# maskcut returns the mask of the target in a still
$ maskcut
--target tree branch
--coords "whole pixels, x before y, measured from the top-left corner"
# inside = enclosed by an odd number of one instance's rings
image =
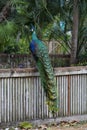
[[[10,4],[11,6],[10,2],[7,2],[5,6],[3,7],[1,12],[0,15],[0,23],[4,21],[9,15],[10,9]]]

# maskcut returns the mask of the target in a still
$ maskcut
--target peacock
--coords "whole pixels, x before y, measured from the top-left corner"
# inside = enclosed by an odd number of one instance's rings
[[[36,63],[37,68],[40,74],[41,80],[42,85],[46,94],[48,107],[53,113],[56,112],[57,108],[58,108],[57,103],[57,96],[56,83],[54,77],[53,69],[51,63],[48,52],[48,49],[46,45],[39,39],[38,38],[36,32],[36,31],[33,27],[32,32],[32,39],[29,45],[30,50],[33,56]]]

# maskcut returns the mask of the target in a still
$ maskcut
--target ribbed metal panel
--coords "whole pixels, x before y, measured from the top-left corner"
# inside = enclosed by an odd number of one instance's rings
[[[67,82],[68,78],[67,76],[56,76],[57,78],[56,77],[57,81],[56,79],[57,83],[58,97],[59,98],[58,103],[59,109],[58,116],[63,116],[67,115],[67,111],[68,111],[67,107],[68,103],[68,86]]]
[[[71,107],[70,105],[71,109],[71,114],[70,112],[71,115],[78,114],[86,114],[87,112],[87,75],[72,75],[71,78],[71,86],[70,84],[71,88],[70,93],[71,93],[70,100],[71,98],[70,103],[71,101]]]
[[[45,118],[43,117],[47,116],[47,110],[46,101],[46,97],[44,97],[44,93],[42,88],[41,85],[40,78],[38,77],[21,78],[17,77],[19,78],[6,78],[0,79],[0,122],[18,121],[23,120],[35,119],[40,118]]]
[[[3,77],[0,77],[0,122],[8,122],[21,121],[26,120],[51,118],[52,116],[52,114],[48,111],[48,107],[46,104],[46,97],[43,88],[41,84],[41,81],[39,76],[38,73],[32,74],[25,73],[21,74],[17,73],[13,76],[9,76],[9,74],[8,73],[6,77],[2,75],[1,76]],[[56,117],[69,116],[76,115],[87,114],[87,75],[86,71],[85,74],[80,72],[81,73],[73,72],[73,70],[70,74],[66,72],[62,73],[63,72],[57,74],[57,72],[56,71],[55,77],[57,86],[58,102],[59,110],[56,116]]]

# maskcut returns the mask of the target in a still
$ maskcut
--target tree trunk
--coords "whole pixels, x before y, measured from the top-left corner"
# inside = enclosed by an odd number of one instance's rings
[[[70,62],[71,64],[75,64],[76,63],[76,59],[77,55],[76,56],[77,52],[77,48],[78,36],[78,19],[79,21],[78,15],[79,11],[78,8],[78,4],[79,0],[73,0],[73,20],[72,33],[72,39],[71,52],[71,57]]]

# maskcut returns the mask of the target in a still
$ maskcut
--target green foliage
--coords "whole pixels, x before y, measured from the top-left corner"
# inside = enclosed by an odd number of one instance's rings
[[[58,57],[56,58],[52,60],[51,60],[53,68],[54,67],[61,67],[70,66],[70,62],[68,61],[71,59],[67,59],[59,58]]]
[[[87,44],[87,25],[84,25],[80,27],[78,37],[78,44],[77,57],[79,57],[79,55],[83,54],[85,51]]]
[[[87,66],[87,61],[83,62],[82,61],[80,62],[76,65],[74,66]]]
[[[0,10],[2,10],[2,8],[5,4],[8,1],[12,2],[11,3],[11,13],[9,17],[4,22],[0,24],[0,52],[13,53],[28,53],[28,44],[31,33],[30,35],[29,31],[29,27],[31,23],[35,25],[39,36],[44,40],[54,39],[58,41],[62,47],[64,51],[64,53],[70,53],[71,49],[72,49],[71,46],[72,42],[71,41],[71,36],[68,35],[67,32],[70,31],[72,32],[72,16],[73,0],[67,0],[69,1],[61,0],[18,0],[0,0]],[[78,42],[77,57],[78,59],[79,55],[83,53],[85,49],[87,42],[87,1],[85,0],[80,0],[79,3],[79,29]],[[64,31],[61,30],[60,25],[60,21],[64,21],[65,23],[65,27]],[[18,41],[17,42],[17,37],[20,31],[20,35],[21,34]]]
[[[21,122],[19,125],[20,128],[25,129],[31,129],[33,127],[31,123],[25,122]]]
[[[14,21],[18,26],[19,24],[19,29],[21,25],[22,28],[23,25],[27,23],[29,18],[28,17],[28,8],[29,2],[26,1],[28,0],[18,0],[20,1],[16,0],[13,0],[11,1],[13,8],[14,6],[15,18],[11,18],[15,20]]]
[[[24,38],[20,39],[20,40],[18,44],[19,45],[19,49],[18,53],[21,54],[29,54],[29,45],[27,40],[25,39],[27,38]]]
[[[85,51],[84,52],[84,53],[79,55],[78,60],[78,64],[81,65],[87,65],[87,50]]]
[[[21,37],[20,35],[18,39],[19,32],[18,27],[13,21],[8,21],[6,22],[1,24],[0,27],[0,52],[11,53],[9,54],[14,53],[14,54],[17,53],[25,53],[25,54],[29,52],[28,47],[28,40],[26,40],[26,37],[22,34],[24,33],[20,32]]]
[[[87,45],[87,20],[86,22],[87,16],[87,1],[85,0],[81,1],[80,0],[79,7],[79,13],[80,11],[79,20],[80,21],[79,24],[78,39],[78,45],[77,54],[77,58],[79,58],[79,56],[83,54],[84,52],[85,54],[85,49]]]
[[[54,21],[48,24],[48,26],[44,29],[43,34],[44,38],[48,40],[49,39],[50,40],[55,39],[57,41],[59,41],[57,42],[61,45],[61,49],[62,48],[64,53],[63,54],[69,53],[70,49],[70,42],[71,38],[70,34],[69,36],[67,32],[65,33],[62,31],[60,26],[59,25],[59,20],[60,22],[59,17],[56,16]]]
[[[15,27],[15,23],[13,22],[8,22],[0,24],[0,51],[3,52],[9,45],[14,44],[15,44],[16,40],[15,42],[16,31],[17,33],[17,28]]]

